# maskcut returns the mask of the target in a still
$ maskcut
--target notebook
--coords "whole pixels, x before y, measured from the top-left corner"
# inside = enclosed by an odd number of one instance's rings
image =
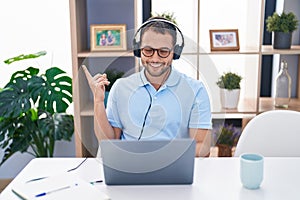
[[[108,185],[145,185],[168,184],[192,184],[193,182],[194,169],[195,143],[194,139],[173,139],[175,140],[151,141],[135,141],[113,140],[102,140],[100,143],[101,153],[103,164],[105,183]]]

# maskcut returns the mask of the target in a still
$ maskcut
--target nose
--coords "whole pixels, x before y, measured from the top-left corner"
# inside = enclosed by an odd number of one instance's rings
[[[161,58],[158,54],[158,50],[156,50],[158,49],[154,50],[154,52],[152,56],[153,59],[160,59]]]

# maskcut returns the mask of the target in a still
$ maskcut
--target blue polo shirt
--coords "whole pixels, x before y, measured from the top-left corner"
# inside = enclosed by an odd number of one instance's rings
[[[141,140],[155,140],[162,139],[185,138],[189,138],[189,128],[194,128],[211,129],[211,113],[209,96],[205,87],[201,81],[191,78],[176,70],[172,67],[171,73],[165,83],[157,90],[152,86],[146,78],[144,73],[144,69],[140,72],[125,78],[118,79],[112,87],[110,92],[106,111],[109,122],[112,126],[122,129],[121,139],[128,140],[137,140],[140,135],[145,116],[150,105],[150,109],[146,119],[144,129],[142,135]]]

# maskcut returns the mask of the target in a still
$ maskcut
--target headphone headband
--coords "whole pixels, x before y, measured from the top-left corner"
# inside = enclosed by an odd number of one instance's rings
[[[140,27],[137,32],[139,32],[140,28],[141,29],[148,24],[154,22],[163,22],[169,24],[173,26],[181,33],[181,32],[178,26],[174,23],[165,19],[152,18],[154,19],[150,19],[144,22]]]
[[[165,19],[154,18],[146,21],[142,24],[136,32],[134,36],[133,43],[133,51],[135,56],[137,57],[141,57],[140,44],[141,46],[140,41],[138,42],[136,42],[136,38],[138,34],[141,30],[143,28],[148,24],[155,22],[161,22],[166,23],[174,27],[179,33],[181,37],[181,45],[176,44],[174,48],[174,54],[173,58],[174,60],[179,59],[180,56],[183,48],[184,46],[184,37],[181,31],[178,26],[174,23]],[[176,42],[177,44],[177,41]]]

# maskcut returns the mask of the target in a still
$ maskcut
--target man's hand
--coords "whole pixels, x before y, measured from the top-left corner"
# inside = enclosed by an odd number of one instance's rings
[[[85,65],[82,65],[83,70],[88,81],[88,83],[93,93],[94,97],[94,103],[97,103],[104,102],[105,94],[105,85],[109,85],[110,83],[107,78],[106,74],[97,74],[94,76],[92,76]]]

